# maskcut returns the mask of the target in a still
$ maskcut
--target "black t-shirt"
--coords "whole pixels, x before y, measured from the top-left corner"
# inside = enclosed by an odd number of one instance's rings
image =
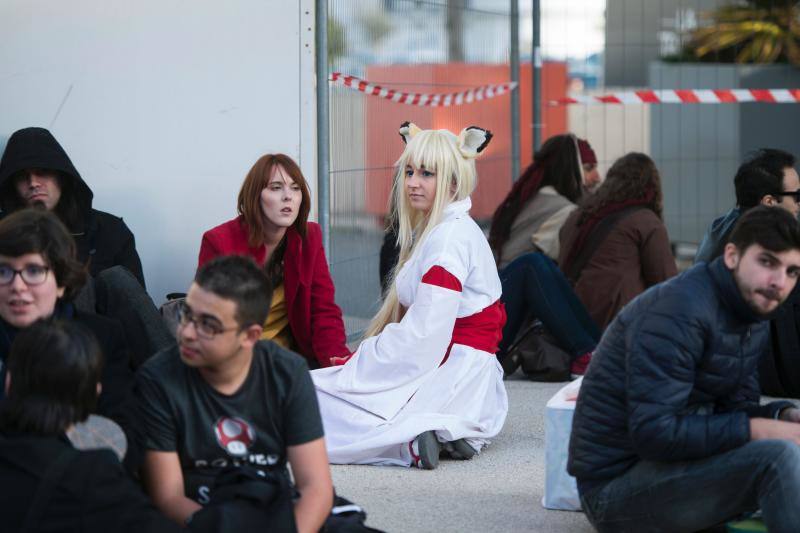
[[[286,447],[314,441],[324,435],[315,391],[305,360],[270,341],[260,341],[255,346],[250,371],[244,383],[236,393],[229,395],[219,393],[203,379],[197,369],[188,366],[181,362],[177,346],[164,350],[147,361],[137,373],[137,397],[144,450],[175,451],[179,456],[184,476],[186,495],[202,504],[207,503],[215,475],[226,466],[248,463],[257,468],[284,468],[286,464]]]

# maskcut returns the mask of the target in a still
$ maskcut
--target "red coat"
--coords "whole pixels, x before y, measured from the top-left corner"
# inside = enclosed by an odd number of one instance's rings
[[[321,230],[318,224],[308,221],[306,239],[302,238],[292,226],[287,231],[287,246],[284,257],[284,285],[287,313],[292,334],[299,350],[313,368],[317,366],[328,367],[330,356],[344,356],[349,354],[341,311],[334,299],[335,291],[322,244]],[[251,257],[259,264],[264,264],[266,251],[263,245],[256,248],[248,246],[248,230],[242,216],[222,224],[204,233],[199,254],[199,267],[219,255],[243,255]]]

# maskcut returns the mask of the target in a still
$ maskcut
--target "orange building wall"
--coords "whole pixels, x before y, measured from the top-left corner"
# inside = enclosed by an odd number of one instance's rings
[[[366,95],[366,167],[370,169],[365,173],[366,212],[377,215],[385,215],[393,173],[393,166],[403,149],[402,141],[397,131],[402,122],[411,121],[423,129],[448,129],[457,134],[462,128],[475,125],[491,130],[495,136],[477,162],[479,184],[472,198],[473,203],[472,216],[477,219],[488,219],[511,187],[510,94],[501,96],[475,103],[448,107],[422,107],[396,103],[388,100]],[[374,66],[367,68],[366,79],[373,83],[405,92],[436,93],[451,93],[482,85],[504,83],[510,78],[508,65],[452,64]],[[557,62],[547,62],[543,65],[542,84],[543,140],[552,135],[567,132],[567,115],[565,106],[547,107],[546,102],[566,95],[567,81],[566,64]],[[524,169],[532,160],[532,136],[531,67],[529,63],[520,66],[520,140],[521,144],[520,169]],[[411,81],[425,85],[414,85]]]

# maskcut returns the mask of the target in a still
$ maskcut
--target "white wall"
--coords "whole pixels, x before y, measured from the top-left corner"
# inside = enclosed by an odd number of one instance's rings
[[[135,235],[150,293],[158,305],[168,291],[185,291],[193,275],[202,232],[234,216],[236,195],[247,170],[262,153],[282,151],[299,160],[311,184],[315,183],[315,134],[313,0],[136,0],[1,0],[0,11],[0,135],[2,145],[13,130],[29,126],[45,126],[55,135],[95,194],[94,207],[123,217]]]

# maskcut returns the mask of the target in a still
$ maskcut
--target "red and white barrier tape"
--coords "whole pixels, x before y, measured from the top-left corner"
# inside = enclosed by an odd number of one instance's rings
[[[598,96],[572,96],[549,101],[549,105],[590,104],[711,104],[756,102],[767,103],[795,103],[800,102],[800,89],[662,89],[657,90],[622,91]]]
[[[369,95],[376,96],[399,103],[421,106],[442,107],[446,106],[467,104],[488,99],[508,93],[517,86],[516,82],[482,86],[455,93],[426,94],[422,93],[407,93],[382,87],[353,76],[347,76],[334,71],[330,79],[331,83],[362,92]]]

